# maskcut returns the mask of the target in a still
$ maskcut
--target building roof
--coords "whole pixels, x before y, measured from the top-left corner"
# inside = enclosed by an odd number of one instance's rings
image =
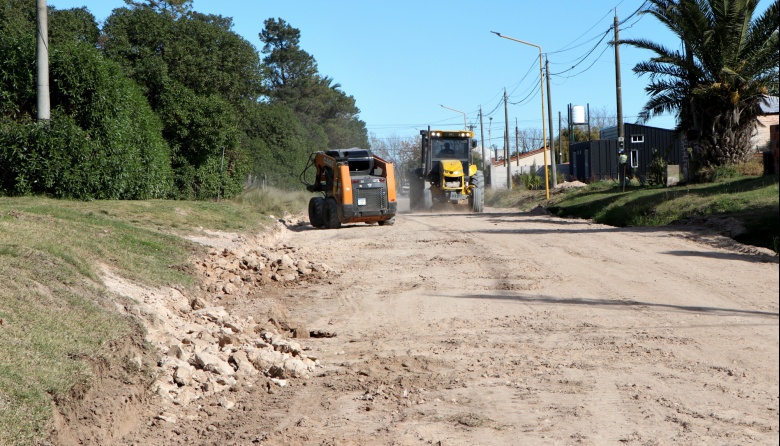
[[[760,103],[761,110],[763,114],[778,114],[780,109],[779,104],[778,97],[774,96],[766,96],[764,100]]]

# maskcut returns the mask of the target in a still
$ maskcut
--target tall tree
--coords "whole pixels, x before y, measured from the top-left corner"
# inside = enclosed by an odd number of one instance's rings
[[[282,19],[271,19],[264,20],[264,27],[259,36],[264,45],[261,52],[267,56],[263,59],[266,94],[291,106],[295,106],[299,98],[305,91],[317,74],[317,66],[315,58],[300,48],[300,31],[294,28]]]
[[[151,105],[161,118],[164,126],[163,133],[171,148],[177,188],[183,198],[212,198],[221,194],[226,197],[240,192],[248,166],[241,146],[240,107],[245,101],[257,101],[260,95],[259,56],[252,45],[232,31],[232,19],[189,11],[189,1],[149,1],[145,2],[127,2],[133,7],[116,9],[106,22],[104,49],[106,55],[121,64],[129,76],[142,86]]]
[[[192,4],[193,0],[149,0],[141,1],[125,0],[125,4],[135,7],[147,7],[163,15],[169,16],[173,18],[179,18],[186,15],[192,11]]]
[[[595,139],[599,139],[598,132],[606,128],[617,126],[617,117],[615,111],[611,111],[606,107],[602,107],[599,109],[591,109],[589,112],[589,119],[592,131],[595,129],[596,135]]]
[[[108,19],[104,30],[107,40],[104,44],[105,54],[122,64],[130,76],[147,89],[150,101],[154,106],[164,79],[172,79],[200,94],[216,94],[236,105],[245,99],[256,100],[260,95],[259,56],[252,45],[232,30],[232,19],[219,16],[193,13],[177,18],[158,12],[147,6],[138,6],[132,9],[119,8]]]
[[[365,147],[369,145],[365,123],[358,118],[360,110],[356,106],[355,99],[341,91],[341,85],[333,82],[332,78],[317,73],[317,64],[314,58],[300,47],[300,31],[294,28],[282,19],[269,19],[264,22],[265,27],[259,37],[265,43],[261,53],[266,54],[263,63],[265,92],[271,101],[281,103],[295,111],[302,121],[313,123],[321,127],[327,136],[329,148]]]
[[[692,160],[695,166],[715,166],[738,162],[744,159],[750,150],[750,138],[755,129],[761,103],[768,94],[778,95],[778,17],[780,9],[776,0],[758,18],[753,17],[759,0],[649,0],[650,6],[642,13],[652,15],[680,38],[682,51],[672,50],[647,39],[626,39],[619,43],[653,51],[656,55],[649,60],[638,64],[632,69],[638,75],[650,75],[650,84],[645,88],[651,97],[641,111],[643,121],[659,114],[676,113],[678,131],[685,133],[693,147]]]
[[[65,10],[50,9],[49,31],[50,35],[49,42],[62,42],[66,40],[70,40],[87,43],[93,46],[97,44],[100,34],[99,28],[94,16],[84,7]]]

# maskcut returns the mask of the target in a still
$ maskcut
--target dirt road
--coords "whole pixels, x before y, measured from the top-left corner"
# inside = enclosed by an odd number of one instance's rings
[[[317,284],[291,285],[246,301],[232,300],[227,310],[235,314],[255,314],[275,301],[284,304],[291,319],[301,321],[312,331],[328,332],[335,337],[296,340],[320,363],[308,379],[291,379],[284,385],[237,386],[228,393],[233,404],[225,408],[219,395],[186,405],[157,406],[144,413],[138,427],[116,444],[153,445],[184,444],[211,445],[666,445],[778,445],[778,262],[770,256],[732,246],[714,246],[718,239],[700,240],[695,236],[667,229],[617,229],[584,221],[553,218],[542,212],[523,213],[489,208],[485,214],[401,214],[393,227],[355,225],[336,230],[315,230],[307,225],[291,225],[279,240],[340,272]],[[175,415],[175,422],[153,417],[162,410]]]

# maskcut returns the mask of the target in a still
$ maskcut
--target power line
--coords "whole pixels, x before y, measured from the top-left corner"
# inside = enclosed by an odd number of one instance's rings
[[[581,57],[579,61],[568,69],[561,71],[557,73],[550,73],[551,76],[557,76],[570,71],[577,67],[577,66],[585,61],[589,55],[593,53],[610,32],[611,28],[606,31],[596,45],[588,51],[585,55]]]
[[[531,99],[535,98],[537,92],[540,90],[541,86],[539,85],[536,85],[532,86],[532,91],[527,94],[524,98],[519,101],[515,102],[508,102],[512,105],[524,105],[526,102],[531,100]]]
[[[560,54],[571,51],[597,39],[599,40],[583,55],[573,59],[575,63],[568,68],[558,72],[549,74],[559,79],[567,80],[580,75],[591,69],[601,59],[610,45],[605,45],[603,50],[599,54],[587,67],[577,73],[565,75],[563,74],[569,73],[587,61],[588,59],[604,41],[613,29],[612,24],[602,33],[579,43],[582,38],[598,26],[600,22],[614,12],[625,0],[620,0],[616,5],[595,22],[592,26],[571,42],[560,49],[546,54]],[[508,97],[508,102],[514,106],[521,106],[534,99],[539,91],[540,85],[533,84],[530,90],[524,90],[520,95],[526,94],[522,99],[515,101],[509,101],[516,94],[532,71],[537,59],[534,59],[525,73],[515,84]],[[646,8],[648,1],[644,0],[638,8],[617,24],[621,26],[634,19],[632,23],[622,29],[629,29],[638,23],[642,17],[633,18]],[[415,124],[381,125],[371,126],[372,129],[388,130],[393,129],[403,130],[416,129],[430,125],[431,123]],[[503,90],[484,103],[489,104],[495,100],[495,105],[488,113],[483,113],[483,117],[490,117],[503,105]],[[450,119],[432,123],[439,125],[456,125],[454,124],[446,124]],[[468,120],[475,120],[471,116],[476,112],[467,113]],[[567,62],[553,62],[549,64],[562,65]],[[497,119],[493,124],[500,124]],[[501,97],[496,101],[497,96]]]
[[[615,7],[611,9],[603,16],[596,21],[593,26],[583,33],[573,41],[562,48],[563,49],[547,54],[555,54],[563,52],[568,51],[567,47],[577,41],[592,30],[598,26],[599,22],[603,20],[611,14],[624,0],[621,0]],[[570,48],[573,49],[583,45],[588,42],[595,39],[598,36],[596,36],[580,44]]]
[[[521,79],[515,84],[516,86],[514,90],[508,95],[512,96],[517,89],[524,80],[525,80],[535,67],[537,58],[535,58],[530,64],[528,69]]]
[[[583,56],[572,66],[568,69],[555,73],[550,73],[551,76],[558,76],[574,69],[581,64],[593,53],[609,34],[613,31],[614,25],[612,25],[603,33],[597,43]],[[644,1],[639,7],[626,18],[619,22],[619,26],[630,20],[644,8],[648,1]],[[589,67],[573,76],[576,76],[583,73],[592,67],[595,64],[595,60]],[[597,62],[606,49],[605,48],[596,60]],[[640,20],[638,19],[630,26],[632,27]],[[603,17],[598,20],[603,20]]]

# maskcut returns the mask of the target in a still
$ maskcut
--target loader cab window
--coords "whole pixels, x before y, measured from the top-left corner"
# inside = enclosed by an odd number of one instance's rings
[[[352,148],[354,149],[338,150],[328,151],[327,154],[335,158],[338,163],[347,162],[350,172],[366,173],[367,174],[373,170],[373,156],[368,150]]]
[[[370,159],[348,159],[349,172],[369,172],[372,168],[372,164]]]
[[[346,156],[350,172],[363,172],[367,173],[373,170],[373,157],[366,150],[361,151],[347,152]]]
[[[461,160],[468,159],[469,144],[468,140],[448,139],[433,139],[431,142],[431,151],[434,159],[457,159]]]

